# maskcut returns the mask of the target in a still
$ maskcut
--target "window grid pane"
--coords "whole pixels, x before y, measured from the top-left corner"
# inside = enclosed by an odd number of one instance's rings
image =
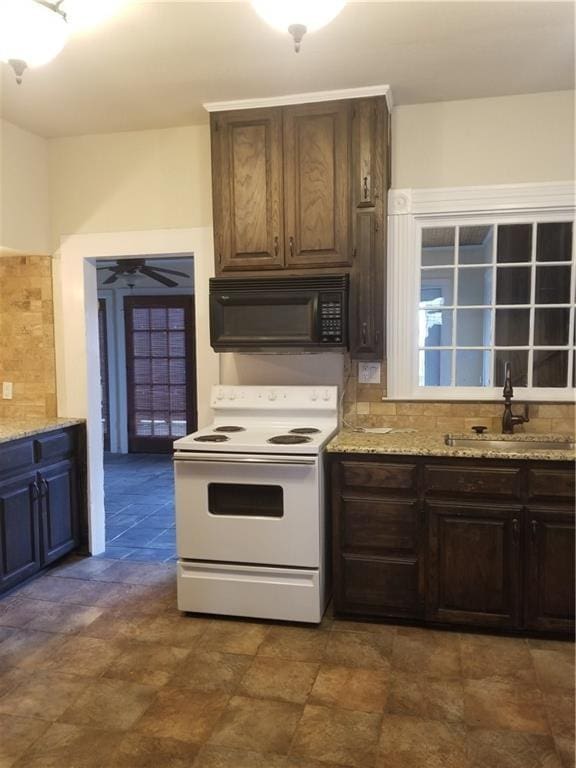
[[[421,255],[421,297],[419,317],[419,386],[473,386],[469,381],[482,380],[480,386],[499,386],[496,367],[509,357],[517,362],[520,368],[517,386],[542,386],[563,387],[576,385],[576,308],[572,302],[576,297],[576,271],[573,254],[571,263],[567,263],[565,253],[566,224],[562,224],[563,251],[557,260],[548,252],[546,259],[538,260],[540,237],[537,221],[523,227],[523,252],[530,244],[530,253],[523,253],[522,260],[498,261],[498,226],[511,227],[507,224],[454,226],[454,257],[451,264],[431,263],[429,253],[424,259],[424,247],[430,249],[438,232],[450,232],[450,228],[423,228]],[[464,328],[465,311],[476,310],[484,317],[481,339],[477,328]],[[484,246],[490,245],[490,259],[469,240],[482,231],[485,238]],[[509,337],[502,333],[496,338],[497,309],[501,320],[508,318]],[[498,284],[499,272],[523,269],[522,275],[511,272],[503,277],[499,296]],[[568,319],[570,325],[565,329],[556,328],[554,324]],[[464,360],[473,365],[474,370],[464,371]],[[523,330],[514,327],[515,318],[522,322]],[[550,222],[545,222],[548,227],[547,237],[551,239]],[[490,303],[472,303],[478,299]],[[539,322],[538,334],[535,326],[537,318]],[[500,304],[498,298],[509,298]],[[546,267],[546,274],[537,270]]]

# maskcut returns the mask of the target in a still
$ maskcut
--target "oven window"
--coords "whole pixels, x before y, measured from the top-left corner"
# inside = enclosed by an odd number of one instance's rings
[[[303,303],[252,304],[230,305],[223,309],[223,337],[228,338],[235,338],[264,339],[268,337],[277,338],[285,337],[289,339],[297,337],[307,339],[311,337],[311,303],[307,301]]]
[[[208,498],[209,512],[213,515],[251,517],[282,518],[284,513],[283,492],[282,486],[257,485],[226,483],[210,483],[208,487]]]

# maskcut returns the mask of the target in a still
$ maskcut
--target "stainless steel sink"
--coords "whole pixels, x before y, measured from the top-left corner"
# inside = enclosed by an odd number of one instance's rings
[[[550,451],[566,451],[575,450],[576,444],[570,439],[556,441],[543,439],[539,440],[531,439],[524,439],[520,436],[510,439],[486,438],[469,436],[469,437],[454,436],[449,434],[445,438],[445,444],[454,447],[509,451],[517,452]]]

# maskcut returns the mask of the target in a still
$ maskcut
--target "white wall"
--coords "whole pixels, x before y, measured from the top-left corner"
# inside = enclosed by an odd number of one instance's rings
[[[203,126],[50,139],[49,148],[52,244],[57,249],[61,235],[101,232],[202,227],[212,224],[209,126]]]
[[[575,178],[575,153],[574,91],[554,92],[481,99],[400,106],[394,109],[392,125],[392,167],[394,188],[425,188],[522,183],[571,180]]]
[[[49,236],[49,190],[48,167],[48,145],[47,141],[0,118],[0,250],[4,249],[33,255],[50,253]]]

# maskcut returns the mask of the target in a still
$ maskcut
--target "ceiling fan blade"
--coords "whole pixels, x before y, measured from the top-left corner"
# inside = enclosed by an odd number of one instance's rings
[[[181,271],[174,270],[162,267],[154,267],[154,270],[159,272],[172,274],[189,278],[190,276],[189,274],[181,272]]]
[[[177,287],[178,283],[158,273],[153,269],[146,267],[141,267],[139,271],[143,274],[169,287]]]
[[[103,282],[103,285],[108,285],[113,283],[117,281],[118,279],[118,274],[115,272]]]

